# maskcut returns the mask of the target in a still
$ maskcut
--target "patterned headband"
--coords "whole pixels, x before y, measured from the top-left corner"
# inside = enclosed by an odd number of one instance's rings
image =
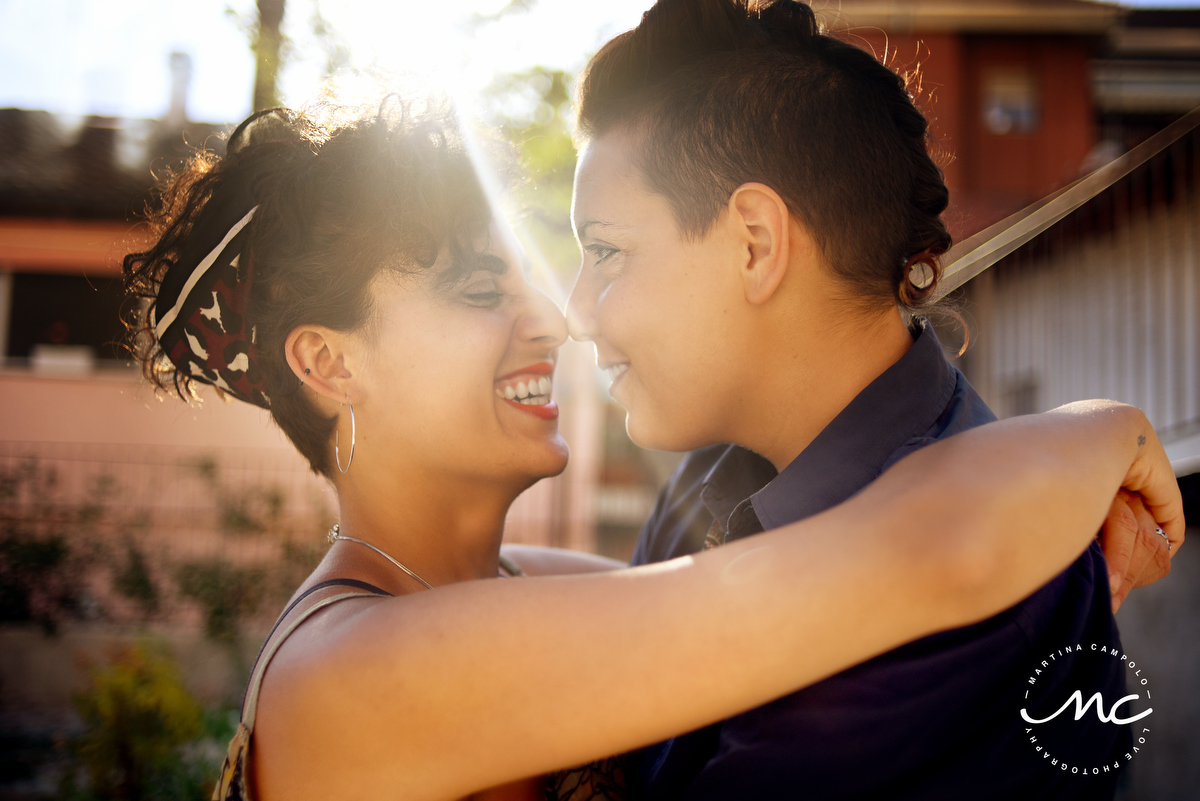
[[[248,248],[249,225],[257,210],[252,189],[258,170],[248,169],[234,176],[214,191],[200,212],[176,263],[170,266],[160,285],[156,301],[150,313],[150,321],[163,352],[178,369],[197,381],[215,386],[233,397],[266,408],[271,407],[258,361],[256,327],[246,314],[254,276],[253,259]],[[278,129],[280,121],[290,128],[289,111],[274,109],[256,114],[241,124],[230,137],[226,153],[233,154],[252,139],[282,139],[268,130],[265,137],[251,129]]]

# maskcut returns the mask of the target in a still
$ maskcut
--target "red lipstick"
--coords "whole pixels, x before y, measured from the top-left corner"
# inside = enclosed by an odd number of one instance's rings
[[[526,367],[520,369],[499,377],[496,381],[500,381],[524,374],[549,375],[553,373],[555,365],[547,360],[533,365]]]
[[[546,360],[522,368],[502,376],[496,380],[496,395],[514,408],[527,412],[544,420],[556,420],[559,414],[558,406],[548,398],[550,391],[548,377],[554,372],[554,363]],[[521,403],[520,399],[532,396],[545,397],[547,403]]]
[[[534,415],[544,420],[553,420],[558,418],[559,414],[559,410],[556,403],[553,400],[545,404],[539,405],[522,404],[513,400],[502,399],[508,404],[514,408]]]

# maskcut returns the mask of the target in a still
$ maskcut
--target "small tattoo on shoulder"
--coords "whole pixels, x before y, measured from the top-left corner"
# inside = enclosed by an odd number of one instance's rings
[[[1146,442],[1146,437],[1143,435],[1139,435],[1138,438],[1138,445],[1141,446],[1145,444]]]

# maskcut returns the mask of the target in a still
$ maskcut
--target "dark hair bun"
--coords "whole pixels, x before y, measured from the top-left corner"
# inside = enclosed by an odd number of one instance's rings
[[[590,62],[579,84],[579,130],[584,137],[598,137],[615,128],[639,134],[639,167],[648,185],[669,201],[681,231],[692,237],[706,232],[739,184],[758,181],[772,186],[817,239],[828,262],[863,304],[899,303],[913,309],[934,295],[940,272],[937,258],[948,250],[952,240],[940,217],[949,202],[943,174],[927,152],[928,122],[912,101],[906,80],[865,51],[822,31],[810,6],[795,0],[659,0],[644,16],[640,26],[609,41]],[[918,285],[909,278],[916,262],[929,268],[929,282]]]
[[[427,103],[421,108],[392,96],[375,111],[363,113],[326,103],[303,112],[275,108],[254,115],[232,132],[224,156],[199,151],[178,174],[166,176],[159,189],[158,202],[147,215],[157,241],[147,250],[129,254],[123,262],[127,290],[153,307],[165,277],[194,240],[209,203],[235,202],[255,209],[242,257],[253,262],[253,282],[246,305],[244,330],[257,349],[262,386],[273,417],[316,471],[328,475],[331,467],[330,441],[333,421],[323,416],[302,391],[284,356],[283,341],[299,325],[312,324],[345,331],[357,330],[369,320],[372,304],[370,281],[383,269],[401,272],[428,269],[444,250],[460,265],[486,231],[491,212],[449,109],[445,104]],[[134,350],[151,381],[190,399],[194,382],[218,383],[172,363],[146,314],[133,326]],[[248,186],[246,195],[225,191],[240,183]]]

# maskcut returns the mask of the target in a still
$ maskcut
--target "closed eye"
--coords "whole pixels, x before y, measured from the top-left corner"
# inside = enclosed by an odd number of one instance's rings
[[[582,247],[585,253],[589,254],[595,258],[595,265],[600,265],[619,250],[610,246],[598,243],[591,243]]]
[[[501,288],[500,283],[495,273],[488,270],[477,270],[468,276],[463,283],[460,291],[461,297],[473,305],[488,307],[496,306],[506,294]]]

